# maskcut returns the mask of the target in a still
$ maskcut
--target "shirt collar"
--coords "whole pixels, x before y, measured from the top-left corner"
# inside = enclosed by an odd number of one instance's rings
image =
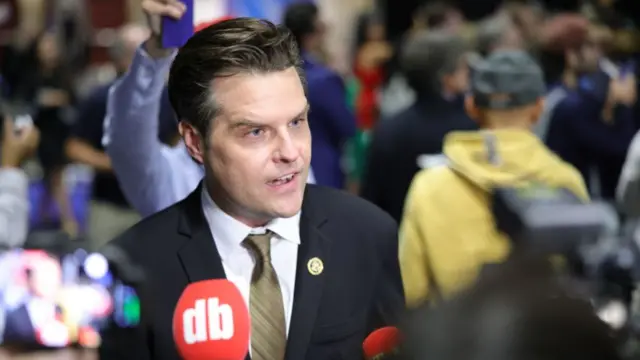
[[[218,207],[208,193],[203,185],[201,197],[204,214],[210,227],[215,242],[221,255],[230,253],[241,244],[248,235],[252,233],[264,233],[267,229],[278,235],[278,237],[298,245],[300,241],[299,225],[300,219],[300,212],[289,218],[276,218],[261,228],[252,228],[246,225],[227,214]]]

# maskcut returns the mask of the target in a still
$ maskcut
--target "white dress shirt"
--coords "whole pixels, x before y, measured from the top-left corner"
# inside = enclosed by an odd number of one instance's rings
[[[56,318],[56,306],[53,302],[49,301],[36,297],[32,297],[25,302],[27,312],[34,330],[38,330]]]
[[[237,286],[249,309],[249,305],[251,280],[255,262],[249,251],[241,244],[249,234],[264,234],[268,229],[275,234],[271,239],[271,262],[277,274],[283,299],[287,335],[288,336],[293,305],[298,251],[298,247],[300,243],[300,233],[299,229],[300,213],[290,218],[277,218],[263,228],[252,228],[244,224],[225,213],[215,204],[204,187],[201,194],[203,210],[211,231],[215,244],[220,255],[227,279]]]

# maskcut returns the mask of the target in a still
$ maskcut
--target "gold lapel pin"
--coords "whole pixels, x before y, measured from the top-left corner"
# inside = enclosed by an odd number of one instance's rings
[[[321,259],[317,257],[314,257],[309,260],[307,264],[307,267],[310,274],[315,276],[316,275],[320,275],[323,271],[324,267],[323,263]]]

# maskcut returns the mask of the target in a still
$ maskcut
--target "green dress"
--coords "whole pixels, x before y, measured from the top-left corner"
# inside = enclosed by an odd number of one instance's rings
[[[366,130],[358,129],[354,138],[347,142],[345,151],[344,161],[343,165],[349,181],[359,183],[363,175],[366,160],[367,150],[370,138],[370,130]],[[352,77],[347,80],[346,86],[347,102],[351,109],[355,112],[357,104],[356,103],[360,89],[360,85],[358,81],[355,77]]]

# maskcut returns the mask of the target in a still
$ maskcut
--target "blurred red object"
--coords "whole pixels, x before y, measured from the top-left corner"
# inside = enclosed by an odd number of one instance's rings
[[[585,17],[575,14],[559,14],[548,20],[543,26],[540,37],[540,45],[544,50],[562,52],[569,49],[579,47],[587,40],[589,32],[589,22]]]
[[[204,23],[196,24],[195,29],[194,27],[194,32],[197,32],[204,29],[205,28],[215,24],[222,21],[229,20],[233,18],[232,16],[223,16]]]

